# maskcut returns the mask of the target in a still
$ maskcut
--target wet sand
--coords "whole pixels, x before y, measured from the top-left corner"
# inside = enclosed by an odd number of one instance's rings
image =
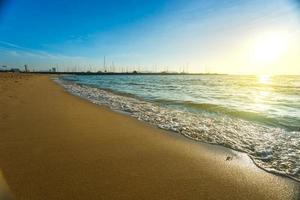
[[[20,75],[4,73],[0,74],[0,168],[12,194],[17,199],[240,199],[297,199],[299,184],[291,180],[273,175],[255,167],[247,156],[221,147],[204,144],[187,139],[182,136],[152,127],[133,118],[113,112],[104,107],[98,106],[64,92],[62,88],[49,79],[49,76],[35,75]]]

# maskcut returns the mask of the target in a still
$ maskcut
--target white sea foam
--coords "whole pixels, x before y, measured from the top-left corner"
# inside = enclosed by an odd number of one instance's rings
[[[107,106],[113,110],[124,112],[138,119],[149,123],[160,128],[180,133],[192,139],[209,143],[222,145],[223,146],[247,153],[254,161],[257,165],[268,171],[289,176],[300,181],[300,132],[288,132],[279,128],[272,128],[243,120],[224,116],[214,117],[173,109],[163,107],[157,104],[126,96],[119,95],[105,90],[84,85],[80,85],[73,82],[60,80],[55,80],[64,87],[70,93],[86,99],[96,104]]]

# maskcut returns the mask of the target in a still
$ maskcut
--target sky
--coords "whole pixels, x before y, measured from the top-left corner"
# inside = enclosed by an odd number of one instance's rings
[[[300,74],[300,0],[274,0],[270,1],[260,0],[209,0],[92,0],[0,0],[0,66],[5,65],[13,67],[21,67],[27,64],[31,70],[47,70],[51,67],[56,67],[60,70],[88,70],[93,71],[104,70],[104,55],[106,62],[105,66],[107,70],[169,71],[199,73],[258,74]]]

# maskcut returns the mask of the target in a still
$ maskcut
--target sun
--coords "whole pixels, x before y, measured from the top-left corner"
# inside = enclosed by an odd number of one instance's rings
[[[250,53],[251,58],[252,62],[253,62],[260,65],[266,65],[271,63],[275,61],[281,57],[286,51],[288,49],[289,43],[289,38],[288,34],[281,32],[269,32],[263,34],[255,39],[255,40],[251,46],[252,46]]]

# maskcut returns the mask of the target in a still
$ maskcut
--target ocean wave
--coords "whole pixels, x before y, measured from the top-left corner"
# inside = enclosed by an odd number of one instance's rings
[[[300,123],[296,121],[293,119],[290,120],[285,117],[286,118],[274,118],[267,116],[262,113],[258,113],[249,111],[245,111],[237,110],[233,108],[229,108],[222,106],[213,104],[203,103],[184,102],[184,106],[190,107],[196,109],[198,109],[210,112],[219,113],[225,114],[233,117],[237,117],[243,119],[256,122],[258,123],[262,123],[266,125],[277,127],[279,126],[289,131],[300,131]]]
[[[107,106],[113,110],[123,112],[138,119],[149,123],[160,128],[180,133],[189,138],[208,143],[221,145],[232,149],[247,153],[257,165],[266,170],[272,172],[285,175],[300,181],[300,131],[293,131],[289,132],[280,128],[274,128],[241,119],[229,117],[225,115],[218,115],[211,117],[205,115],[182,111],[182,110],[167,108],[156,103],[144,101],[133,97],[125,96],[97,88],[85,85],[80,85],[73,82],[62,80],[57,80],[68,92],[86,99],[96,104]],[[209,107],[212,105],[203,105]]]
[[[195,111],[203,111],[211,113],[219,114],[223,114],[227,115],[231,117],[235,117],[255,122],[262,124],[271,126],[276,127],[280,127],[285,129],[289,131],[300,131],[300,121],[298,121],[293,118],[289,119],[289,117],[280,117],[274,118],[269,116],[262,113],[258,113],[249,111],[243,111],[232,108],[228,108],[221,105],[212,104],[208,103],[197,103],[189,101],[183,101],[185,102],[175,100],[157,99],[154,100],[154,101],[161,104],[166,105],[171,105],[186,108],[190,108]]]

